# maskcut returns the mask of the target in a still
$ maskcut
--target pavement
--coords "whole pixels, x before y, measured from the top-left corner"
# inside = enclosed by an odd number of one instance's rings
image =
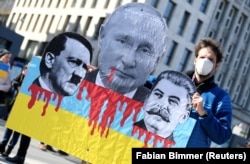
[[[31,139],[31,141],[25,160],[25,164],[81,164],[81,160],[77,158],[70,155],[67,156],[61,155],[58,153],[57,152],[45,151],[40,150],[39,147],[40,141],[33,139]],[[0,120],[0,139],[1,141],[5,130],[5,121],[1,119]],[[10,157],[14,157],[16,154],[19,146],[20,138],[19,138],[18,142],[14,148],[9,156]],[[13,163],[6,161],[0,154],[0,164],[11,164]]]

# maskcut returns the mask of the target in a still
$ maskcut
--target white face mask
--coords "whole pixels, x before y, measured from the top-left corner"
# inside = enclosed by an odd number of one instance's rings
[[[210,74],[213,68],[213,63],[207,58],[201,58],[203,59],[198,59],[196,62],[196,70],[199,75],[201,75],[205,76],[209,74],[209,72]]]

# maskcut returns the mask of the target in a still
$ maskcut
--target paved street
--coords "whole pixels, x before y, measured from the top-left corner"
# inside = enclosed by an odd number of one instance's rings
[[[81,160],[71,156],[64,156],[57,154],[59,153],[55,153],[48,151],[43,151],[38,148],[40,141],[33,139],[32,139],[29,147],[27,155],[26,154],[25,164],[80,164],[81,162]],[[2,140],[3,135],[5,128],[5,123],[4,121],[0,119],[0,140]],[[19,146],[19,142],[18,142],[10,155],[10,157],[12,157],[16,155],[17,150]],[[0,164],[11,164],[11,163],[4,160],[0,154]]]

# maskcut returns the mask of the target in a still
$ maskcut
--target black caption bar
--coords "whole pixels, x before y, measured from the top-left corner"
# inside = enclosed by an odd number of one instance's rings
[[[235,164],[241,164],[239,163],[248,164],[250,163],[250,148],[132,148],[132,164],[141,164],[145,162],[155,162],[155,164],[166,164],[166,162],[172,163],[173,162],[178,162],[191,161],[194,163],[207,163],[230,162],[238,162]]]

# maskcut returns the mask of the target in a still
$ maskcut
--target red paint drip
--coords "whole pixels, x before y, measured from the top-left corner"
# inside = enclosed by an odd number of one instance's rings
[[[119,112],[122,112],[122,108],[125,103],[127,103],[127,106],[124,111],[122,119],[120,121],[120,128],[124,125],[129,116],[133,115],[133,123],[137,121],[137,117],[143,105],[143,103],[126,97],[118,93],[106,88],[101,87],[89,81],[83,80],[81,84],[77,98],[81,101],[81,95],[84,87],[86,87],[88,94],[86,98],[91,100],[91,102],[88,125],[92,127],[90,134],[93,135],[96,129],[96,127],[102,137],[105,134],[106,139],[108,136],[110,127],[114,120],[115,115],[118,102],[122,102],[119,109]],[[137,132],[139,133],[137,138],[140,139],[145,134],[144,145],[143,147],[148,147],[148,142],[153,138],[153,147],[156,147],[157,142],[163,142],[165,147],[170,147],[176,144],[171,140],[163,138],[150,132],[136,126],[133,126],[132,133],[133,137]],[[102,108],[106,100],[108,103],[102,115]],[[100,121],[100,123],[97,122]]]
[[[140,102],[126,97],[118,93],[106,88],[101,87],[91,82],[84,80],[82,85],[80,86],[82,87],[86,87],[89,95],[88,96],[91,100],[91,104],[89,116],[89,120],[88,125],[92,126],[91,135],[93,135],[97,126],[101,136],[105,135],[106,139],[108,136],[110,127],[114,120],[115,115],[116,113],[117,103],[121,101],[121,104],[127,103],[128,104],[123,114],[123,118],[120,122],[121,128],[124,124],[124,123],[133,112],[135,110],[133,118],[134,122],[143,104]],[[107,101],[108,101],[107,105],[102,115],[102,111],[101,107],[102,108],[106,100]],[[97,122],[100,121],[100,123]]]
[[[107,84],[111,84],[110,83],[112,79],[116,69],[114,68],[112,68],[109,76],[107,80]]]
[[[45,116],[48,105],[50,101],[55,101],[58,97],[58,102],[55,109],[56,113],[58,111],[63,97],[62,96],[55,93],[49,91],[38,86],[34,84],[32,84],[28,89],[28,91],[31,91],[31,98],[28,104],[28,109],[31,109],[35,104],[35,102],[41,99],[42,95],[44,95],[44,99],[43,100],[45,103],[44,107],[43,105],[43,110],[41,114],[41,116]]]
[[[82,94],[84,87],[84,81],[85,80],[81,81],[77,95],[77,99],[80,100],[82,100]]]
[[[163,138],[155,134],[145,130],[137,126],[133,126],[132,135],[135,135],[137,131],[138,133],[138,137],[136,138],[140,139],[143,135],[146,135],[144,141],[144,146],[143,146],[144,148],[148,147],[148,143],[152,138],[153,140],[153,147],[156,147],[157,142],[162,142],[164,143],[164,147],[167,148],[171,147],[171,146],[175,145],[175,142],[171,140]]]
[[[156,147],[157,142],[162,142],[164,143],[164,147],[167,148],[171,147],[171,146],[175,145],[175,142],[171,140],[164,138],[161,137],[141,128],[137,126],[133,126],[132,135],[135,135],[137,131],[138,133],[138,137],[136,138],[140,139],[143,135],[146,135],[144,141],[144,146],[142,147],[148,147],[148,143],[153,137],[153,147]]]
[[[138,121],[136,120],[137,116],[141,109],[143,105],[140,101],[140,103],[137,103],[139,102],[131,99],[130,99],[127,107],[128,109],[132,109],[134,112],[133,118],[133,122],[134,122]],[[130,116],[132,113],[132,111],[130,110],[125,110],[124,115],[126,116]],[[123,126],[127,118],[128,117],[123,117],[120,123],[121,126]],[[130,101],[135,101],[134,103],[130,103]],[[120,110],[121,112],[121,109]]]

